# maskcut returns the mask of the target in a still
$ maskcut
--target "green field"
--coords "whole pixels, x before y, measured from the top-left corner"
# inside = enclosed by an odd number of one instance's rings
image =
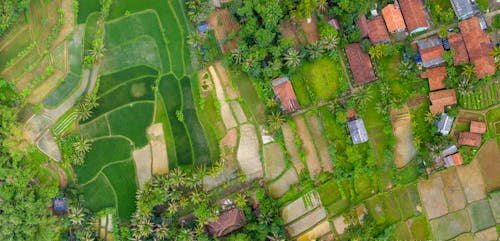
[[[499,103],[499,99],[497,95],[498,89],[498,85],[492,81],[491,82],[483,85],[479,87],[474,91],[469,94],[465,95],[458,95],[458,99],[460,106],[466,109],[479,110],[484,109],[495,104]]]

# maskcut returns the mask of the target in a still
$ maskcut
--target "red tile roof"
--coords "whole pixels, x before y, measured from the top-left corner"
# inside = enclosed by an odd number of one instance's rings
[[[373,45],[374,44],[381,43],[390,41],[389,34],[387,30],[382,16],[378,16],[367,22],[369,23],[368,24],[368,34],[369,38]]]
[[[376,79],[374,74],[372,64],[369,55],[362,50],[360,43],[355,43],[346,45],[345,50],[354,80],[358,84],[362,84],[370,82]]]
[[[421,53],[422,62],[424,63],[424,67],[426,67],[434,66],[443,62],[444,62],[443,57],[444,49],[442,45],[443,44],[438,44],[436,45],[430,45],[433,47],[429,47],[424,49],[419,49],[420,55]],[[437,42],[441,43],[441,41],[441,40],[436,37],[432,38],[429,38],[425,40],[422,40],[422,42]],[[429,66],[426,66],[426,64],[429,64]]]
[[[474,133],[468,132],[461,132],[459,135],[458,145],[464,145],[478,147],[482,144],[481,143],[482,138],[481,134]]]
[[[360,29],[361,35],[363,38],[368,37],[369,30],[368,29],[368,23],[365,15],[361,15],[355,22],[359,29]]]
[[[245,215],[243,211],[236,208],[234,208],[229,210],[222,213],[216,221],[210,222],[206,225],[209,232],[212,236],[217,237],[222,237],[234,231],[243,227],[245,223]]]
[[[479,18],[475,16],[473,17],[459,22],[459,26],[462,32],[463,37],[471,63],[475,65],[475,72],[478,78],[482,78],[488,75],[492,75],[496,72],[496,68],[494,60],[490,53],[491,53],[492,49],[489,39],[488,35],[481,29],[479,19]]]
[[[398,32],[403,31],[407,28],[405,23],[400,9],[393,4],[388,4],[387,6],[383,8],[381,12],[386,24],[387,28],[389,32]]]
[[[470,128],[470,132],[475,133],[482,134],[486,132],[486,123],[482,122],[475,121],[471,121]]]
[[[275,79],[272,81],[273,89],[274,92],[276,97],[280,100],[281,104],[281,106],[285,111],[289,112],[293,112],[298,110],[299,108],[299,104],[291,83],[288,78],[284,77],[285,78],[279,78]]]
[[[429,27],[429,23],[427,21],[422,4],[420,0],[399,0],[399,4],[406,24],[408,31],[411,32],[421,27],[427,28]]]
[[[429,93],[430,100],[432,104],[431,106],[430,104],[430,111],[434,114],[443,113],[445,107],[455,105],[457,102],[456,94],[454,89],[449,89],[445,90],[436,91]]]
[[[435,68],[431,68],[426,70],[421,76],[421,78],[428,78],[429,86],[431,91],[437,90],[445,88],[443,81],[447,76],[446,68],[444,67],[437,67]]]
[[[448,36],[448,40],[451,48],[454,52],[454,65],[458,65],[462,63],[466,63],[469,62],[469,58],[465,44],[461,33],[450,33]]]
[[[455,166],[462,165],[463,163],[463,158],[461,154],[462,153],[457,152],[457,153],[451,155],[452,159],[453,159],[454,163]]]

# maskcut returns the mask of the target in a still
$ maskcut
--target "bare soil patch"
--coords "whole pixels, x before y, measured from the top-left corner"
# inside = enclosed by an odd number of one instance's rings
[[[133,151],[133,158],[135,162],[137,175],[139,186],[142,189],[144,185],[147,181],[151,179],[152,176],[151,171],[152,164],[151,161],[151,147],[149,144],[144,147],[140,149]]]
[[[233,50],[237,47],[238,37],[234,37],[231,41],[226,41],[232,32],[236,32],[239,30],[239,26],[237,22],[233,19],[227,8],[223,9],[217,9],[208,19],[208,23],[211,29],[215,30],[215,35],[221,47],[223,53]]]
[[[330,152],[328,147],[328,143],[324,137],[323,134],[325,130],[323,124],[320,120],[317,115],[307,115],[307,121],[309,125],[311,133],[319,153],[321,159],[321,163],[323,171],[333,173],[333,164],[331,158]]]
[[[311,18],[311,22],[307,24],[307,20],[302,20],[300,23],[301,28],[304,32],[306,37],[307,42],[310,44],[317,42],[319,39],[319,34],[317,26],[317,21],[318,21],[315,15],[312,15]]]
[[[164,134],[163,126],[161,123],[157,123],[148,128],[147,132],[149,137],[151,147],[152,163],[152,171],[153,175],[160,175],[168,173],[169,169],[168,162],[168,158],[167,151]]]
[[[303,148],[305,153],[307,166],[311,179],[313,179],[321,173],[321,165],[319,162],[315,147],[312,140],[306,125],[304,118],[300,116],[295,116],[293,119],[296,125],[297,133],[302,143]]]
[[[239,165],[242,170],[250,180],[264,176],[263,175],[263,170],[260,158],[259,145],[259,140],[257,136],[255,126],[248,124],[240,126],[240,139],[237,154],[237,158]]]
[[[238,122],[238,123],[242,124],[246,122],[247,122],[247,118],[239,102],[234,100],[230,102],[231,107],[235,115]]]
[[[427,96],[415,96],[417,97],[410,98],[407,103],[408,103],[408,107],[410,108],[414,108],[420,106],[420,103],[421,105],[426,98],[427,100]]]
[[[411,125],[411,119],[409,111],[407,105],[400,109],[393,109],[392,107],[390,112],[393,131],[394,135],[396,139],[396,144],[394,148],[394,155],[395,165],[397,168],[401,168],[405,166],[415,157],[416,153],[416,149],[413,140]]]
[[[297,29],[298,31],[297,23],[287,22],[283,24],[282,23],[280,30],[280,32],[282,36],[282,38],[289,38],[293,39],[294,43],[294,47],[297,48],[301,45],[301,42],[305,42],[305,40],[303,40],[299,39],[299,37],[296,33]]]
[[[44,57],[42,61],[33,69],[22,76],[11,76],[13,80],[16,80],[15,86],[20,90],[26,89],[27,88],[31,85],[32,85],[35,78],[39,78],[44,74],[46,74],[46,69],[50,64],[50,60],[48,57]],[[40,84],[48,80],[40,80]],[[8,75],[8,72],[6,72],[6,75]],[[13,69],[17,69],[15,68],[10,68]],[[19,66],[16,68],[20,68]]]
[[[237,125],[236,121],[233,115],[230,107],[225,98],[224,90],[218,75],[213,66],[210,66],[209,69],[211,75],[214,82],[214,86],[216,91],[216,95],[220,105],[220,108],[221,116],[226,127],[226,129],[230,129],[236,127]]]
[[[345,220],[344,216],[341,216],[334,219],[334,225],[336,230],[338,234],[343,234],[345,230],[348,226],[345,222]]]
[[[291,128],[287,123],[284,123],[281,127],[283,133],[285,144],[288,154],[290,157],[290,159],[298,173],[300,173],[304,167],[304,166],[300,159],[299,155],[299,151],[295,143],[295,136],[292,129]]]
[[[237,90],[236,90],[232,87],[230,82],[231,82],[227,68],[224,67],[220,61],[218,61],[214,63],[215,67],[222,85],[225,92],[229,99],[234,100],[235,100],[241,97],[240,96]]]
[[[331,232],[331,228],[330,223],[326,220],[317,225],[312,229],[305,233],[301,235],[297,238],[297,241],[306,241],[315,240],[325,235],[330,232]]]
[[[238,167],[236,163],[232,161],[226,159],[225,165],[223,170],[216,175],[214,176],[205,176],[203,179],[203,188],[205,191],[209,191],[224,184],[237,177],[238,171]]]
[[[440,175],[433,175],[427,180],[421,180],[418,184],[418,188],[428,219],[433,219],[439,217],[448,213],[448,209],[443,191],[444,185],[442,179]]]
[[[72,27],[75,25],[74,20],[75,20],[73,8],[73,1],[62,0],[61,8],[63,9],[64,13],[64,22],[62,25],[59,33],[52,43],[52,47],[56,45],[60,42],[64,41],[65,37],[72,32],[74,28]]]
[[[465,195],[463,191],[455,169],[448,169],[440,173],[443,181],[444,186],[443,191],[447,200],[448,206],[449,211],[452,212],[456,211],[465,207],[466,203]]]
[[[313,226],[326,218],[326,212],[324,208],[323,207],[319,207],[313,211],[303,216],[298,220],[286,227],[286,229],[288,233],[291,237],[295,237]]]
[[[268,186],[269,191],[271,196],[274,198],[278,198],[284,195],[290,188],[292,186],[298,183],[299,179],[297,174],[294,168],[289,168],[281,177],[270,184]]]
[[[41,137],[38,141],[37,144],[38,148],[47,155],[47,156],[56,161],[61,161],[62,159],[62,155],[56,142],[56,140],[49,131],[46,131]]]
[[[458,176],[462,185],[466,198],[469,203],[486,198],[486,187],[482,177],[478,161],[474,159],[469,165],[465,166],[458,166],[457,169]]]
[[[496,138],[485,143],[480,150],[476,158],[479,163],[484,178],[484,182],[486,183],[487,192],[495,191],[500,189],[500,177],[499,173],[500,169],[500,151],[499,151]]]
[[[54,123],[54,121],[49,118],[45,116],[40,114],[35,114],[37,115],[32,116],[26,123],[24,127],[24,133],[27,138],[27,139],[33,143],[35,143],[41,135],[48,127]]]
[[[283,208],[281,212],[285,224],[290,223],[306,213],[322,205],[319,196],[317,192],[313,190],[302,196],[297,199]]]
[[[236,128],[234,128],[229,130],[228,130],[225,137],[221,140],[221,146],[222,148],[226,146],[231,148],[235,148],[237,144],[238,136],[238,134]]]
[[[270,181],[268,180],[273,180],[279,176],[285,169],[286,165],[285,164],[283,152],[281,151],[281,147],[276,143],[272,143],[265,145],[263,148],[264,160],[265,176],[265,180]]]
[[[498,240],[499,237],[498,236],[497,230],[495,227],[491,227],[491,228],[484,230],[474,234],[474,240],[479,240],[477,241],[484,240]]]
[[[455,237],[462,233],[468,232],[471,230],[471,226],[467,212],[464,208],[463,210],[458,211],[436,219],[429,221],[434,235],[435,240],[447,240]]]

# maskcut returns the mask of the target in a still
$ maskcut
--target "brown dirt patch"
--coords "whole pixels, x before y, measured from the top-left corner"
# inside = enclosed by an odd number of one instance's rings
[[[66,75],[62,72],[58,70],[56,70],[53,75],[43,82],[33,90],[31,95],[27,97],[27,101],[30,103],[34,104],[38,104],[42,102],[44,98],[56,88],[59,84],[61,79]]]
[[[323,135],[324,131],[324,127],[317,115],[307,115],[307,122],[309,125],[311,133],[319,153],[321,159],[322,171],[333,173],[333,165],[328,147],[328,143],[325,139]]]
[[[234,37],[231,42],[226,40],[232,32],[238,32],[239,28],[238,24],[232,17],[227,8],[222,9],[216,9],[210,17],[209,15],[208,22],[210,28],[214,30],[216,38],[219,42],[221,49],[223,53],[230,51],[237,48],[238,36]]]
[[[265,180],[273,180],[279,176],[285,169],[286,165],[285,164],[283,152],[281,151],[281,147],[276,143],[272,143],[265,145],[263,148],[264,160],[265,176]]]
[[[300,23],[301,28],[305,33],[307,41],[310,44],[317,42],[319,39],[319,34],[317,26],[317,19],[315,15],[312,15],[311,18],[311,22],[307,24],[307,20],[302,20]]]
[[[151,179],[152,176],[151,171],[152,164],[151,161],[151,147],[149,144],[144,147],[140,149],[133,151],[133,158],[135,162],[137,178],[138,178],[139,186],[142,189],[144,185],[147,181]]]
[[[338,234],[343,234],[345,230],[348,226],[345,222],[345,220],[344,216],[341,216],[333,220],[335,228]]]
[[[239,165],[241,169],[245,174],[249,180],[262,177],[263,175],[263,170],[260,158],[259,144],[260,146],[259,140],[257,136],[255,126],[251,124],[245,124],[240,127],[240,137],[238,149],[237,154],[237,158]]]
[[[331,232],[331,228],[330,223],[326,220],[317,225],[312,229],[305,233],[301,235],[297,238],[297,241],[304,241],[315,240],[325,235],[330,232]]]
[[[394,147],[394,155],[395,165],[397,168],[401,168],[407,165],[415,156],[417,151],[413,142],[413,139],[411,125],[411,119],[409,111],[407,105],[400,109],[393,109],[392,107],[390,112],[393,131],[394,135],[396,139],[396,144]]]
[[[491,228],[478,232],[474,234],[474,240],[480,241],[485,240],[498,240],[498,235],[496,227],[491,227]]]
[[[151,147],[152,163],[152,171],[153,175],[162,175],[168,173],[169,169],[168,162],[168,158],[167,151],[164,134],[163,126],[161,123],[157,123],[148,128],[147,132],[149,137]]]
[[[269,192],[272,197],[274,198],[278,198],[284,195],[290,188],[292,186],[298,183],[299,179],[297,174],[294,168],[289,168],[279,179],[275,181],[268,185]]]
[[[472,113],[463,111],[461,112],[460,112],[457,118],[456,118],[458,122],[466,123],[470,123],[470,121],[484,121],[484,116],[480,114]]]
[[[56,161],[61,161],[62,159],[62,155],[56,142],[56,140],[49,131],[46,131],[41,137],[38,141],[37,144],[38,148],[45,154],[53,160]]]
[[[218,74],[213,66],[210,66],[209,69],[211,75],[214,82],[214,86],[216,91],[216,95],[220,105],[220,110],[222,119],[227,130],[236,127],[237,125],[236,121],[233,115],[229,105],[226,101],[224,90],[220,79]]]
[[[22,76],[13,76],[12,75],[13,79],[17,80],[15,84],[16,88],[22,90],[29,87],[35,78],[40,78],[41,75],[46,74],[46,69],[50,64],[50,60],[48,57],[44,57],[42,61],[32,70],[26,73]],[[39,85],[44,82],[48,80],[46,79],[40,81]]]
[[[421,180],[418,184],[418,188],[428,219],[433,219],[444,215],[448,213],[447,205],[444,194],[442,190],[444,186],[442,179],[440,175],[433,175],[427,180]]]
[[[295,237],[300,234],[309,229],[319,222],[325,219],[326,217],[326,212],[324,208],[320,207],[307,214],[287,227],[286,228],[286,229],[288,233],[291,237]]]
[[[290,38],[294,40],[294,47],[297,48],[307,43],[311,44],[317,42],[319,39],[319,35],[317,25],[317,18],[313,15],[311,18],[311,22],[307,24],[307,20],[299,21],[298,23],[292,22],[287,22],[282,24],[280,28],[280,32],[283,38]]]
[[[73,3],[75,1],[71,1],[63,0],[61,6],[64,12],[64,22],[57,37],[56,38],[52,43],[52,47],[63,41],[64,41],[65,37],[73,31],[75,23],[74,24],[75,16],[74,18]]]
[[[236,128],[235,128],[228,130],[226,135],[221,141],[221,147],[225,147],[226,146],[232,148],[236,147],[237,143],[238,135]]]
[[[300,43],[306,42],[306,40],[303,40],[299,39],[299,37],[296,33],[298,30],[297,24],[290,22],[286,22],[281,25],[280,32],[282,36],[282,38],[289,38],[293,39],[294,43],[294,47],[297,48],[302,44]]]
[[[287,150],[288,155],[290,156],[290,160],[293,164],[298,173],[299,173],[303,170],[304,166],[300,159],[299,154],[299,152],[295,143],[295,136],[292,129],[291,128],[287,123],[284,123],[281,127],[283,133],[285,144],[285,146]]]
[[[301,141],[303,149],[305,153],[307,166],[311,179],[313,179],[320,174],[321,170],[321,165],[319,162],[315,147],[312,140],[306,125],[304,118],[300,116],[295,116],[293,119],[296,125],[297,133]]]
[[[478,161],[474,160],[472,163],[466,166],[458,166],[457,169],[458,176],[462,185],[466,198],[469,203],[475,201],[483,199],[486,197],[486,187],[482,177],[481,172]]]
[[[313,190],[300,197],[291,203],[286,206],[282,209],[281,214],[284,220],[284,223],[287,224],[292,222],[300,217],[306,213],[322,205],[319,196],[317,192]],[[306,205],[305,200],[311,200]]]
[[[410,108],[414,108],[420,106],[420,104],[422,104],[424,100],[428,98],[427,96],[418,96],[411,98],[407,101],[409,109]]]
[[[500,152],[498,148],[497,141],[494,139],[485,143],[480,150],[476,158],[480,165],[482,174],[483,174],[484,180],[486,184],[487,192],[495,191],[500,189],[500,177],[499,173],[500,169]]]
[[[443,191],[447,200],[449,212],[453,212],[465,207],[466,203],[465,195],[463,191],[455,169],[448,169],[440,173],[443,181],[444,186]]]

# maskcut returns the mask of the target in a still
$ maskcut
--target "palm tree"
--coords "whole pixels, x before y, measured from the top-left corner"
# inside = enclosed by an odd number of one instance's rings
[[[223,159],[219,159],[219,160],[215,162],[212,166],[209,171],[209,176],[214,177],[220,172],[224,170],[225,164],[225,160]]]
[[[169,173],[170,179],[174,187],[178,187],[184,185],[186,181],[186,174],[178,167],[177,167]]]
[[[246,207],[247,203],[246,204],[247,200],[247,195],[245,193],[241,192],[237,194],[235,199],[235,203],[237,207],[242,208]]]
[[[337,47],[338,41],[337,37],[332,34],[327,34],[329,35],[325,35],[320,41],[320,45],[321,43],[322,48],[328,51],[335,49]]]
[[[408,77],[413,72],[413,68],[414,66],[413,62],[409,61],[403,61],[401,65],[400,66],[399,70],[402,77]]]
[[[306,51],[308,55],[309,59],[314,60],[322,56],[323,52],[323,51],[320,45],[319,46],[319,42],[316,43],[307,45],[306,47]]]
[[[88,153],[91,149],[91,144],[89,140],[85,138],[79,137],[75,143],[73,143],[73,147],[76,153],[84,154]]]
[[[318,5],[318,11],[323,13],[324,12],[327,10],[328,6],[328,4],[326,0],[318,0],[317,7]]]
[[[157,241],[165,240],[169,238],[169,227],[164,223],[160,224],[155,225],[154,234],[154,240]]]
[[[267,240],[272,241],[285,241],[284,237],[280,234],[278,233],[274,233],[271,235],[267,236]]]
[[[339,100],[335,99],[336,100],[333,100],[329,103],[327,107],[330,112],[334,112],[337,108],[341,107],[341,104]]]
[[[421,137],[417,135],[416,137],[415,135],[413,142],[416,148],[419,149],[422,143],[422,141]]]
[[[191,47],[196,47],[200,45],[200,44],[203,40],[203,36],[198,32],[193,32],[187,36],[187,41],[188,45],[193,46]]]
[[[191,194],[191,200],[193,204],[197,205],[203,202],[204,200],[205,195],[200,191],[197,189],[195,189]]]
[[[381,102],[378,102],[376,105],[375,110],[376,108],[377,113],[378,113],[385,116],[386,115],[388,114],[388,107],[385,103]]]
[[[70,209],[69,207],[68,218],[69,220],[72,225],[82,225],[85,219],[85,216],[84,209],[80,207],[71,207]]]
[[[244,56],[242,51],[238,48],[235,49],[231,51],[231,56],[235,64],[242,64],[244,61]]]
[[[434,122],[435,116],[432,112],[431,113],[430,111],[426,113],[424,117],[424,120],[429,123],[430,123]]]
[[[99,106],[98,99],[99,99],[95,93],[90,93],[92,94],[88,94],[84,97],[83,102],[84,103],[91,109],[95,108]]]
[[[270,116],[269,116],[267,120],[267,124],[271,127],[272,130],[276,130],[280,128],[281,126],[286,120],[285,116],[281,113],[283,112],[277,111],[279,112],[272,112]]]
[[[491,53],[495,60],[495,62],[499,62],[500,60],[500,47],[495,47]]]
[[[474,86],[468,81],[463,81],[459,83],[457,90],[461,95],[466,95],[472,93],[474,90]]]
[[[375,46],[370,47],[369,51],[369,55],[374,59],[379,59],[383,57],[383,50],[380,44]]]
[[[301,58],[298,51],[293,48],[291,48],[285,53],[284,57],[284,61],[286,66],[290,68],[294,68],[300,65],[301,59]]]
[[[361,110],[365,109],[366,106],[369,101],[373,99],[373,96],[370,90],[367,88],[359,87],[361,88],[358,88],[353,97],[358,106],[359,109]]]
[[[475,69],[474,65],[470,64],[466,64],[465,66],[464,64],[464,67],[462,71],[462,74],[466,76],[468,78],[469,78],[474,74],[475,70]]]
[[[84,103],[81,103],[77,105],[76,112],[76,119],[79,121],[84,121],[88,119],[92,116],[93,113],[90,107]]]

